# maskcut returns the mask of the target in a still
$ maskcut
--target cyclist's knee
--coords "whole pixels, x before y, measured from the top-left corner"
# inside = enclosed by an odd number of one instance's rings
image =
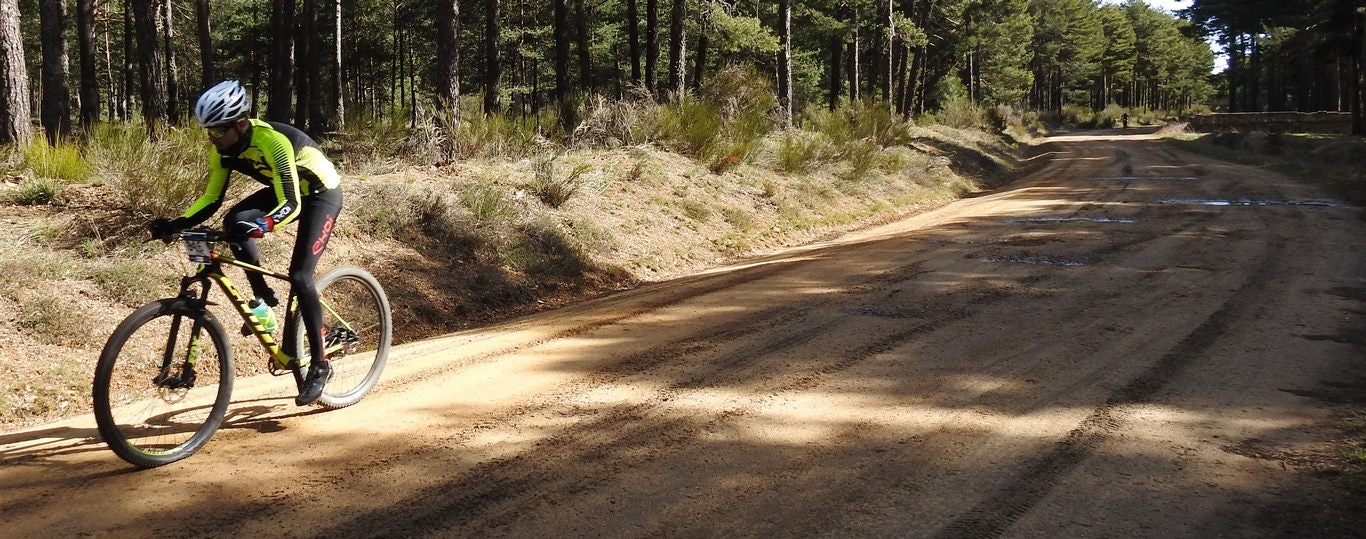
[[[315,281],[311,272],[297,271],[289,272],[288,278],[290,283],[294,290],[303,291],[314,291]]]

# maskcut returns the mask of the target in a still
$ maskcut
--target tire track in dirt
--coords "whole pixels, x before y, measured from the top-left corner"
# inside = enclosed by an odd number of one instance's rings
[[[481,522],[477,529],[492,530],[509,523],[527,510],[525,502],[516,509],[499,510],[496,506],[509,500],[532,498],[528,503],[544,503],[589,491],[618,475],[620,469],[643,465],[699,444],[698,434],[726,421],[741,417],[784,393],[813,388],[829,377],[921,335],[972,316],[973,311],[961,308],[948,315],[897,331],[840,355],[838,360],[797,370],[753,391],[757,396],[711,415],[705,422],[684,421],[654,412],[689,390],[735,383],[735,375],[755,370],[758,358],[779,356],[786,350],[799,348],[846,322],[843,317],[804,326],[788,325],[786,334],[740,353],[729,354],[705,373],[695,374],[661,389],[637,405],[604,411],[588,409],[587,415],[595,416],[538,443],[536,449],[478,465],[450,483],[430,487],[410,499],[424,503],[399,503],[382,511],[391,521],[395,511],[417,511],[420,515],[403,514],[395,528],[376,531],[376,535],[400,535],[422,529],[441,530],[450,525],[463,526],[485,517],[493,520]],[[634,429],[603,446],[595,440],[626,425]],[[1006,299],[1006,295],[970,296],[965,303],[975,305]],[[351,528],[344,525],[325,533],[346,535]],[[357,518],[357,521],[374,521],[379,515]],[[609,467],[589,473],[592,464]],[[432,499],[446,499],[450,501],[433,505]],[[594,385],[603,385],[614,381],[605,378]],[[451,499],[449,492],[467,493]],[[547,398],[549,406],[562,397]],[[817,307],[813,307],[795,318],[802,318]],[[564,393],[572,394],[582,391],[576,388]]]
[[[647,300],[625,313],[577,325],[538,339],[525,341],[516,345],[486,352],[457,361],[453,361],[431,369],[390,380],[382,380],[380,384],[400,386],[427,379],[456,369],[487,362],[497,358],[514,354],[552,341],[569,338],[651,313],[683,301],[711,294],[767,278],[779,273],[804,266],[817,261],[814,257],[767,264],[722,275],[697,278],[699,283],[696,287],[680,286],[653,289],[663,297]],[[629,298],[619,298],[614,302],[629,301]],[[515,331],[520,327],[512,326],[508,331]]]
[[[1224,301],[1220,307],[1140,375],[1112,393],[1108,399],[1059,442],[1054,450],[1034,461],[1010,482],[942,529],[936,536],[942,538],[975,538],[1000,536],[1037,504],[1074,469],[1094,454],[1097,448],[1123,429],[1130,414],[1129,405],[1145,402],[1192,364],[1200,359],[1199,355],[1217,342],[1221,334],[1237,320],[1253,310],[1270,285],[1288,240],[1281,237],[1271,237],[1265,241],[1265,248],[1258,256],[1257,263],[1235,295]]]
[[[838,436],[866,445],[873,444],[876,457],[867,461],[857,461],[857,467],[872,466],[890,459],[909,469],[916,469],[915,462],[924,461],[926,454],[948,454],[952,445],[939,444],[941,434],[952,440],[957,435],[953,427],[946,426],[893,439],[870,442],[860,436],[852,426],[849,432]],[[1101,248],[1090,252],[1091,256],[1108,256],[1157,240],[1187,232],[1218,217],[1209,213],[1202,213],[1195,219],[1186,220],[1176,227],[1159,231],[1143,231],[1143,237],[1108,243]],[[798,471],[817,470],[820,463],[828,463],[843,456],[848,457],[848,448],[832,439],[819,449],[801,452],[801,456],[785,459],[781,469]],[[843,489],[831,488],[840,497],[838,504],[851,507],[874,505],[882,499],[872,493],[880,490],[865,483],[858,483]],[[734,509],[729,501],[731,497],[745,498],[751,495],[763,495],[765,487],[757,487],[751,491],[735,493],[704,508],[688,507],[688,518],[707,521],[710,516],[719,519]],[[912,496],[926,487],[920,481],[883,477],[892,483],[881,487],[881,492],[892,491],[905,496]],[[813,515],[808,531],[821,530],[815,535],[848,534],[849,530],[838,527],[840,523],[825,516]],[[1061,275],[1052,271],[1013,279],[1021,284],[1033,284]],[[646,530],[644,536],[668,535],[672,528],[666,523]],[[941,389],[931,393],[916,392],[923,399],[935,400],[935,396],[957,394],[955,389]],[[1010,362],[1008,358],[982,367],[981,373],[992,373],[993,369]],[[978,395],[974,401],[959,403],[965,406],[973,403],[980,404],[994,392]],[[828,484],[828,477],[808,480],[813,484]],[[960,309],[956,311],[965,319],[976,315]],[[810,389],[818,384],[802,384],[791,389]],[[878,354],[893,350],[899,342],[874,353]],[[1057,394],[1069,394],[1071,388],[1061,388]],[[877,432],[882,428],[869,425],[868,431]],[[754,533],[753,527],[744,533]]]
[[[839,355],[842,359],[802,369],[753,392],[764,395],[714,414],[704,425],[663,417],[654,419],[656,427],[641,427],[652,410],[664,407],[683,390],[733,383],[734,377],[726,378],[727,370],[750,365],[758,358],[774,356],[786,349],[799,348],[817,335],[833,330],[840,320],[797,329],[787,336],[745,353],[728,355],[720,370],[693,376],[673,384],[637,405],[609,412],[605,416],[557,434],[548,445],[537,445],[538,450],[491,461],[464,474],[456,482],[430,488],[412,499],[430,500],[444,493],[476,491],[439,507],[424,507],[422,516],[404,515],[402,528],[383,531],[380,535],[448,525],[452,515],[463,515],[457,525],[467,525],[484,516],[493,520],[480,523],[476,529],[491,530],[507,524],[530,509],[521,503],[516,510],[493,507],[507,501],[533,496],[542,503],[589,491],[618,475],[619,469],[636,467],[685,450],[699,443],[696,435],[720,423],[743,416],[785,393],[813,389],[831,376],[923,335],[975,315],[973,308],[943,309],[948,315],[898,331]],[[645,437],[655,443],[627,448],[592,446],[591,439],[627,422],[646,430]],[[890,270],[865,280],[881,284],[903,282],[921,274],[914,263]],[[961,303],[970,306],[987,305],[1010,298],[1009,293],[979,294],[965,288],[948,294],[966,298]],[[623,455],[649,455],[646,459],[612,461],[611,469],[585,473],[584,463],[609,463],[596,455],[619,448]],[[653,355],[649,350],[621,363],[634,371],[648,367],[637,360]],[[554,470],[573,470],[582,480],[554,488],[553,483],[564,482],[567,475]],[[869,295],[881,289],[867,290],[857,284],[847,287]],[[568,446],[583,447],[578,453],[563,451]],[[607,385],[615,379],[599,379],[595,385]],[[558,395],[547,398],[547,406],[562,398]],[[538,478],[531,482],[522,477],[529,473]],[[797,320],[808,315],[804,312],[788,318]],[[563,393],[572,394],[582,391],[577,387]],[[420,504],[399,503],[397,507],[408,507]],[[580,444],[569,439],[587,440]],[[812,455],[805,463],[820,456]]]
[[[534,416],[563,408],[567,399],[680,360],[717,349],[727,343],[776,327],[790,327],[816,310],[827,307],[839,297],[837,292],[824,295],[819,301],[807,301],[798,306],[781,306],[763,310],[688,338],[671,341],[632,353],[561,390],[539,397],[534,404],[527,404],[487,418],[468,428],[407,451],[348,465],[343,469],[299,485],[272,493],[268,502],[237,507],[231,513],[197,522],[193,527],[180,527],[164,531],[207,536],[243,520],[258,520],[273,513],[277,514],[292,500],[299,500],[320,488],[344,484],[372,468],[388,466],[441,453],[448,448],[465,444],[481,433],[496,428],[507,427]],[[704,287],[704,291],[695,295],[675,294],[652,303],[653,308],[633,315],[638,316],[674,303],[772,276],[794,265],[777,263],[775,270],[740,280],[731,279],[721,285]],[[859,290],[864,283],[894,284],[913,279],[919,272],[904,270],[916,267],[919,261],[864,276],[843,289]],[[513,350],[502,350],[478,356],[487,360],[544,344],[552,340],[576,335],[630,318],[630,316],[612,317],[611,322],[600,321],[591,327],[580,326]],[[795,347],[822,334],[822,327],[806,331],[798,331],[774,345],[779,349]],[[708,376],[695,376],[671,386],[673,393],[682,389],[705,387],[704,382]],[[758,356],[761,350],[751,354],[734,356],[731,367],[742,365],[745,358]],[[604,425],[580,427],[578,432],[592,432]],[[655,406],[667,403],[669,396],[654,399]],[[763,349],[773,351],[773,345]]]
[[[920,433],[888,442],[879,442],[878,457],[859,465],[874,465],[884,459],[891,458],[911,469],[915,469],[914,462],[923,458],[923,454],[930,449],[939,434],[952,434],[950,427]],[[1148,237],[1110,244],[1090,252],[1090,256],[1105,256],[1171,235],[1181,235],[1220,217],[1216,212],[1197,212],[1173,229],[1165,229]],[[848,506],[861,507],[879,502],[866,492],[879,490],[868,484],[861,483],[842,490],[836,489],[842,496],[840,503]],[[845,448],[834,447],[825,449],[799,460],[790,461],[785,468],[801,470],[808,464],[827,461],[838,456]],[[881,487],[885,491],[891,491],[906,496],[913,496],[925,487],[918,482],[899,479]],[[819,534],[840,534],[849,532],[838,527],[840,522],[817,518],[810,529],[820,529]],[[1190,343],[1186,343],[1187,348],[1178,348],[1176,352],[1164,355],[1168,361],[1188,352]],[[1275,260],[1281,255],[1279,250],[1267,256],[1269,260]],[[991,392],[978,397],[974,402],[981,404]],[[1110,419],[1102,416],[1095,421],[1104,425]],[[1264,281],[1248,285],[1265,289]],[[1071,389],[1063,388],[1057,394],[1064,395],[1070,393]],[[909,446],[917,447],[916,451],[906,451]],[[1158,389],[1147,390],[1149,395]],[[720,512],[726,510],[718,507],[715,511]],[[1052,397],[1040,399],[1047,401]],[[836,528],[827,528],[833,524]],[[1127,398],[1137,398],[1131,395]]]

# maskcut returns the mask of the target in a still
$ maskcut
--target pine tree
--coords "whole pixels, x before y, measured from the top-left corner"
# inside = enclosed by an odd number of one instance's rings
[[[27,143],[32,135],[30,114],[29,91],[17,0],[0,0],[0,144]]]

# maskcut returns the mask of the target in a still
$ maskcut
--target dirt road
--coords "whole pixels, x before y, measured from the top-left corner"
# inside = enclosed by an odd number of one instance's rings
[[[807,536],[1046,537],[1337,536],[1363,533],[1346,510],[1361,502],[1315,471],[1343,413],[1359,408],[1366,294],[1366,224],[1359,209],[1323,202],[1323,193],[1281,175],[1186,154],[1150,137],[1091,135],[1055,139],[1037,171],[996,192],[849,237],[494,327],[405,346],[395,353],[381,389],[353,408],[324,413],[294,407],[285,381],[242,380],[228,423],[200,454],[170,467],[135,472],[102,446],[88,417],[0,437],[0,536],[102,536]]]

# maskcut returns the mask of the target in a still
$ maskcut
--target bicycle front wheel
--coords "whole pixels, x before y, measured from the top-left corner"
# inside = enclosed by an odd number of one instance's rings
[[[99,431],[107,445],[123,460],[143,468],[160,466],[186,458],[198,450],[215,432],[223,420],[230,400],[234,374],[227,333],[211,314],[194,311],[184,299],[172,298],[150,303],[136,310],[116,328],[101,353],[93,384],[93,403]]]
[[[384,367],[391,342],[392,330],[391,313],[386,294],[376,279],[365,270],[355,267],[341,267],[331,271],[318,280],[316,285],[322,306],[324,323],[324,347],[334,372],[318,402],[326,408],[342,408],[356,403],[372,389],[379,379]],[[297,350],[306,356],[310,351],[303,323],[295,323]]]

